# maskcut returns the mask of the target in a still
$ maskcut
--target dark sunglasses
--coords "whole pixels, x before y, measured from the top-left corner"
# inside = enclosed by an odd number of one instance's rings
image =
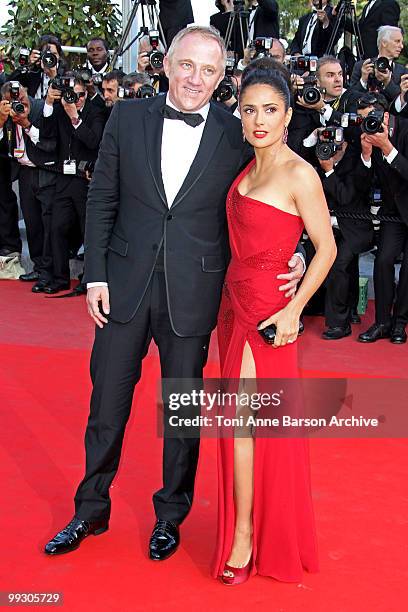
[[[87,92],[78,92],[77,95],[79,98],[85,97],[86,93]]]

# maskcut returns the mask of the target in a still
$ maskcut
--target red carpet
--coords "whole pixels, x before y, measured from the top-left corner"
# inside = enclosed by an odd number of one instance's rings
[[[0,286],[1,324],[0,336],[1,358],[0,378],[2,418],[0,456],[2,490],[0,591],[64,592],[64,610],[119,611],[146,610],[238,610],[252,607],[257,610],[286,611],[309,610],[315,612],[398,611],[407,609],[408,475],[408,444],[405,439],[375,440],[311,440],[312,478],[320,551],[321,573],[305,576],[301,584],[285,584],[259,577],[235,589],[227,589],[208,576],[215,535],[216,495],[215,440],[203,439],[194,507],[182,530],[182,545],[176,555],[165,563],[153,564],[146,557],[147,542],[154,519],[150,494],[159,487],[161,474],[161,440],[156,437],[156,387],[159,370],[156,351],[153,346],[144,363],[143,378],[137,390],[132,417],[127,432],[121,469],[112,489],[113,511],[109,532],[86,540],[78,551],[56,558],[47,558],[42,552],[43,544],[71,518],[73,511],[72,496],[83,471],[83,433],[87,418],[90,387],[88,365],[93,327],[86,314],[83,298],[53,299],[31,294],[30,287],[15,281],[3,281]],[[407,376],[407,346],[394,346],[384,340],[368,347],[355,342],[355,335],[372,322],[372,305],[361,326],[356,326],[352,337],[336,342],[320,341],[323,319],[306,319],[306,331],[300,342],[302,368],[309,374]],[[216,344],[212,344],[207,372],[210,377],[218,374]]]

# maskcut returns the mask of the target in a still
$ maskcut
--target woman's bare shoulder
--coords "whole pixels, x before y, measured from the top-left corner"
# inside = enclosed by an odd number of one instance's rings
[[[289,153],[286,164],[286,168],[291,181],[313,181],[319,180],[318,174],[311,164],[306,161],[293,151]]]

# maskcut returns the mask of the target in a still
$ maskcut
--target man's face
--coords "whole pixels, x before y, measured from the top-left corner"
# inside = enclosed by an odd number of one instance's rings
[[[92,66],[97,67],[101,67],[105,65],[107,61],[108,55],[107,51],[103,45],[102,41],[96,39],[90,41],[87,46],[87,57]]]
[[[326,89],[326,99],[339,97],[342,93],[343,87],[343,72],[340,64],[334,62],[323,65],[318,72],[318,77],[319,87]]]
[[[83,107],[87,98],[87,94],[86,89],[84,86],[78,84],[74,84],[74,92],[78,94],[79,95],[79,99],[78,100],[75,104],[75,106],[78,111],[82,110]]]
[[[310,0],[311,9],[312,8],[319,9],[320,7],[320,5],[319,0]],[[325,7],[327,4],[327,0],[322,0],[322,8],[326,8]]]
[[[389,40],[383,40],[380,46],[379,51],[379,56],[384,56],[390,59],[397,59],[401,53],[404,45],[402,33],[400,32],[391,32]]]
[[[208,103],[214,91],[224,76],[224,64],[221,49],[215,40],[205,38],[197,34],[191,34],[185,36],[176,47],[171,60],[166,56],[164,60],[164,68],[169,80],[169,95],[173,104],[182,112],[193,112],[198,110]]]
[[[285,59],[285,54],[284,50],[280,44],[279,42],[274,39],[271,47],[269,51],[269,53],[270,57],[283,64]]]
[[[103,95],[105,102],[106,107],[112,107],[118,99],[118,82],[115,78],[115,80],[108,80],[110,81],[102,80],[102,89]]]

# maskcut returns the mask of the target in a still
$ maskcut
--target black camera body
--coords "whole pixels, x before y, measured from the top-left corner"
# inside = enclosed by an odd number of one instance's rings
[[[322,95],[318,87],[317,83],[317,77],[313,75],[304,77],[304,82],[303,86],[298,86],[296,91],[297,97],[302,97],[305,103],[309,105],[313,105],[317,103],[321,100]]]
[[[227,58],[226,64],[225,75],[223,79],[220,83],[217,88],[214,92],[213,97],[216,101],[224,103],[232,99],[233,97],[237,97],[238,89],[236,84],[234,81],[234,72],[235,62],[233,58]]]
[[[26,48],[20,48],[19,52],[18,63],[21,68],[28,68],[29,64],[29,62],[30,50]]]
[[[76,103],[79,99],[78,94],[74,90],[75,81],[75,77],[69,76],[56,76],[51,82],[52,89],[56,89],[62,92],[62,96],[66,103],[72,104]]]
[[[11,109],[17,114],[24,114],[25,110],[24,104],[19,100],[20,90],[20,83],[17,81],[10,81],[10,89]]]
[[[371,134],[380,133],[384,131],[382,124],[384,121],[384,111],[380,110],[371,110],[367,116],[363,118],[361,125],[361,129],[363,133]]]
[[[89,85],[91,81],[92,80],[93,80],[92,72],[89,68],[85,67],[80,67],[75,70],[75,76],[82,80],[85,84],[85,85]]]
[[[134,89],[130,87],[126,87],[120,86],[118,88],[118,98],[121,99],[132,99],[136,97],[136,93]]]
[[[159,70],[163,68],[164,54],[158,50],[159,44],[159,30],[149,30],[149,39],[152,50],[148,54],[150,64],[153,69]]]
[[[304,55],[302,56],[292,56],[288,59],[289,69],[291,73],[298,74],[303,74],[306,72],[312,73],[316,73],[317,67],[318,57],[310,55]]]
[[[372,60],[376,69],[380,72],[384,74],[388,73],[386,72],[392,70],[390,62],[386,57],[381,56],[376,59]]]
[[[344,113],[341,117],[340,124],[342,128],[345,128],[359,126],[361,125],[363,121],[363,117],[360,115],[356,113]]]
[[[341,147],[344,141],[344,133],[342,127],[332,126],[319,128],[317,133],[318,141],[316,145],[316,156],[321,160],[327,160],[332,158]]]
[[[253,59],[261,58],[269,56],[269,52],[273,44],[273,38],[267,37],[256,37],[251,45],[253,50],[255,51]]]
[[[156,91],[152,85],[148,84],[144,84],[137,90],[135,98],[141,99],[153,97],[156,95]]]

